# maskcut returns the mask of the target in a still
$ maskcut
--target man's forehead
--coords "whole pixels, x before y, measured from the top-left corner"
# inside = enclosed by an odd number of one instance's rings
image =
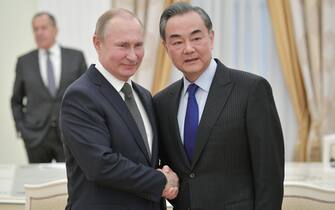
[[[175,33],[175,31],[169,34],[167,34],[168,36],[167,38],[173,39],[174,38],[179,38],[185,36],[191,36],[199,34],[202,34],[203,33],[203,29],[199,28],[194,28],[196,29],[193,29],[189,31],[181,33],[180,31],[180,34],[177,30]]]
[[[49,24],[53,26],[52,22],[48,15],[44,14],[36,17],[32,20],[32,24],[33,26],[37,24],[46,24],[50,25]]]
[[[204,22],[200,15],[197,13],[192,11],[184,14],[176,15],[172,17],[169,19],[168,20],[165,27],[166,31],[185,30],[189,30],[188,33],[193,33],[194,30],[204,30],[201,28],[206,27]]]

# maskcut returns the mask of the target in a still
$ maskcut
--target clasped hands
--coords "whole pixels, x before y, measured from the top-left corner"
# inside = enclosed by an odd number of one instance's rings
[[[163,197],[170,200],[176,198],[178,194],[179,184],[179,179],[175,172],[168,166],[166,165],[161,169],[157,169],[157,170],[162,172],[165,176],[167,180],[167,182],[164,189],[162,193],[162,197]]]

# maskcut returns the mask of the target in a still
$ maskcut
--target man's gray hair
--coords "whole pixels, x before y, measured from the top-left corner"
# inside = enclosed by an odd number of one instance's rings
[[[167,23],[170,18],[177,15],[181,15],[190,12],[194,11],[194,12],[198,13],[204,22],[205,25],[209,32],[210,31],[212,30],[212,23],[210,18],[208,14],[201,8],[196,6],[192,6],[191,4],[183,2],[179,2],[169,6],[169,7],[164,10],[160,18],[160,26],[159,24],[160,34],[161,38],[165,41],[166,37],[165,36],[165,32]]]
[[[44,15],[48,16],[49,19],[52,25],[52,26],[57,27],[57,25],[55,17],[50,13],[45,11],[42,11],[37,13],[33,16],[32,21],[36,20],[34,19],[36,18]]]
[[[138,21],[142,28],[143,28],[143,25],[139,18],[132,12],[128,10],[120,8],[118,9],[112,9],[107,11],[99,17],[99,18],[96,24],[95,32],[96,36],[103,40],[104,40],[105,36],[106,36],[105,31],[107,23],[113,18],[117,16],[121,16],[134,18]]]

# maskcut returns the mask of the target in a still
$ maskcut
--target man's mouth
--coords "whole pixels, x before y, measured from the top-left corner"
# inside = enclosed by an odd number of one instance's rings
[[[128,68],[135,67],[137,66],[137,64],[122,64],[126,67],[130,67]]]
[[[184,62],[185,63],[190,63],[194,62],[198,60],[198,58],[193,58],[189,59],[185,59]]]

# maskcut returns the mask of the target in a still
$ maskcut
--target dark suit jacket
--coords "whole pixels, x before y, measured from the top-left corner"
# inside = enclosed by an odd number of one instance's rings
[[[158,94],[154,98],[154,105],[157,111],[162,157],[162,164],[168,164],[176,172],[180,179],[180,190],[177,198],[171,202],[177,210],[186,210],[190,205],[192,209],[212,210],[216,209],[225,210],[280,210],[283,196],[284,162],[284,156],[283,139],[280,122],[277,113],[270,85],[265,79],[252,74],[227,68],[216,59],[218,65],[216,71],[199,125],[193,162],[190,164],[185,153],[179,132],[177,117],[180,95],[183,85],[182,80],[176,82]]]
[[[153,132],[152,158],[149,157],[140,133],[125,103],[119,94],[114,88],[100,73],[92,64],[87,72],[68,88],[64,96],[61,108],[61,129],[65,146],[65,152],[68,180],[68,187],[69,197],[67,209],[76,210],[129,210],[156,210],[160,209],[161,194],[166,183],[166,177],[155,169],[158,165],[158,149],[157,134],[151,94],[139,85],[133,83],[134,90],[137,92],[150,120]]]
[[[44,84],[40,72],[38,57],[38,50],[34,50],[18,58],[16,69],[16,75],[11,102],[12,111],[17,131],[20,133],[25,142],[26,146],[30,147],[34,147],[40,144],[47,132],[50,126],[58,126],[58,120],[60,102],[66,88],[75,80],[87,69],[84,57],[82,52],[75,50],[61,47],[61,76],[60,85],[56,97],[52,97],[48,89]]]

